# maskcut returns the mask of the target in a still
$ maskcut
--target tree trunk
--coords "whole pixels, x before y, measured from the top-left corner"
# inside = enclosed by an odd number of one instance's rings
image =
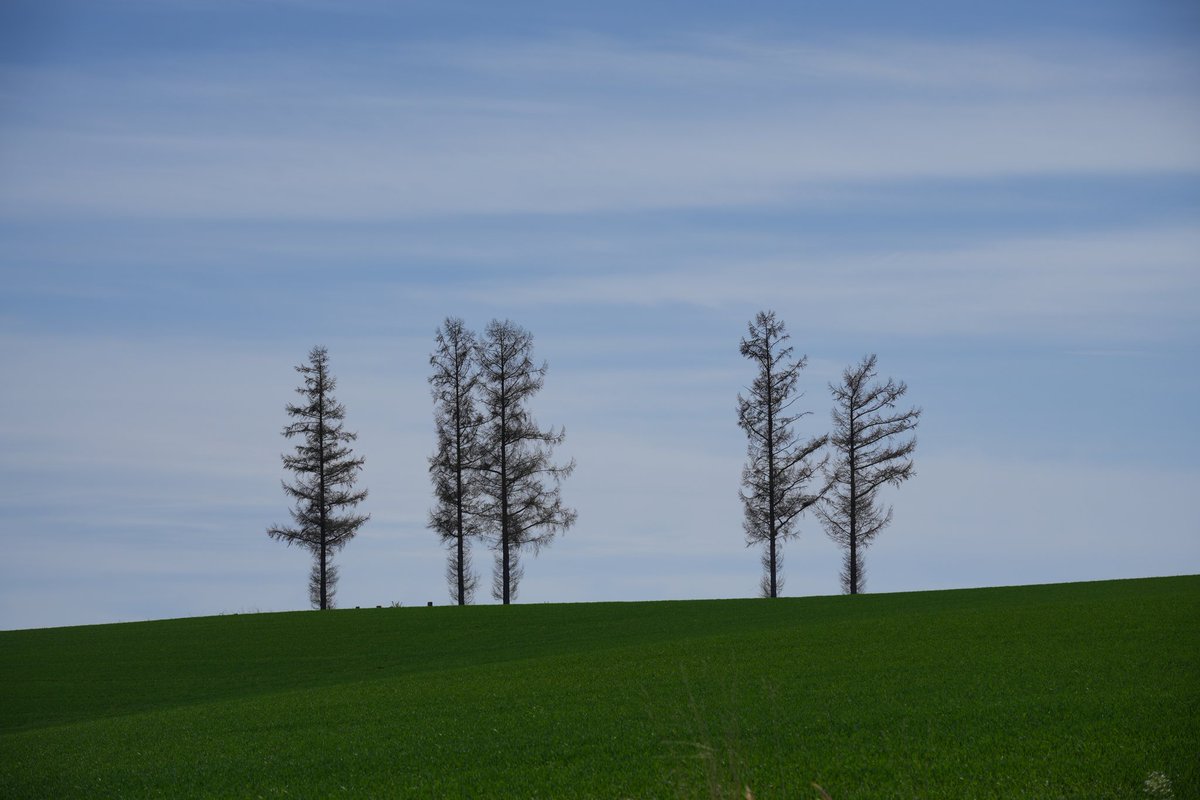
[[[850,504],[849,525],[849,556],[850,560],[849,569],[850,594],[858,594],[857,555],[857,512],[858,500],[856,482],[856,449],[855,445],[857,434],[852,406],[850,413],[849,459]]]
[[[774,433],[773,382],[770,341],[768,337],[766,350],[767,424],[768,493],[768,530],[770,542],[770,577],[769,586],[771,599],[777,597],[777,580],[776,539],[777,533],[775,504],[776,498],[776,478],[774,466],[775,443]]]
[[[769,550],[770,566],[770,597],[773,598],[777,597],[777,575],[776,552],[776,536],[770,538]]]
[[[324,422],[324,404],[325,386],[324,375],[323,371],[318,374],[321,405],[318,409],[319,467],[320,536],[319,581],[320,610],[328,610],[327,585],[327,555],[328,531],[326,493],[325,458],[326,438]]]
[[[501,410],[500,473],[501,529],[502,563],[502,605],[510,605],[510,555],[508,497],[507,468],[507,427],[506,423],[507,407]],[[501,392],[505,391],[502,378]]]
[[[462,420],[461,411],[462,401],[460,387],[461,379],[456,376],[455,441],[456,510],[457,518],[457,573],[458,605],[465,605],[464,525],[462,464]]]
[[[459,530],[457,543],[458,573],[457,577],[458,593],[458,605],[465,605],[466,600],[465,595],[464,538],[462,524],[462,511],[460,505],[459,512]]]
[[[320,574],[319,578],[320,582],[320,610],[327,610],[328,606],[327,593],[327,581],[326,577],[327,563],[327,548],[323,541],[320,550],[320,564],[319,568]]]

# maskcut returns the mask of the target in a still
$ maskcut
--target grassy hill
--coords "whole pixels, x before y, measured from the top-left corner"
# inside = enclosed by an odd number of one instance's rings
[[[1178,799],[1200,797],[1200,576],[921,593],[788,599],[379,609],[232,616],[0,633],[0,797],[22,797],[742,797],[748,785],[759,800],[814,797],[816,780],[837,800],[856,798],[1147,798],[1144,783],[1152,771],[1166,774]]]

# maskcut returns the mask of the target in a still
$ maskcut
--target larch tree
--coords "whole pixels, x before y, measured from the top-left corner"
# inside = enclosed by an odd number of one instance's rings
[[[446,576],[452,601],[463,606],[472,601],[478,580],[471,566],[470,540],[480,534],[479,501],[479,470],[483,452],[480,439],[483,418],[476,407],[476,396],[479,380],[476,337],[459,318],[447,318],[436,334],[435,348],[429,360],[432,370],[429,380],[434,402],[436,449],[428,462],[436,503],[429,516],[429,527],[437,533],[448,549]]]
[[[820,499],[828,487],[823,485],[814,491],[809,488],[811,482],[826,466],[827,458],[816,458],[829,437],[823,435],[805,439],[798,438],[793,428],[795,421],[812,413],[793,411],[794,402],[801,396],[796,389],[799,374],[806,364],[806,357],[793,358],[785,325],[772,311],[758,313],[748,327],[748,335],[740,341],[740,353],[757,365],[757,374],[745,397],[737,396],[738,423],[748,437],[747,461],[742,474],[742,489],[739,493],[744,509],[744,529],[748,546],[763,544],[761,593],[765,597],[776,598],[783,584],[783,542],[797,535],[796,525],[801,514]]]
[[[353,456],[349,444],[358,437],[344,428],[345,409],[333,396],[337,380],[330,374],[327,349],[318,345],[310,351],[308,363],[295,367],[303,376],[303,385],[296,389],[303,399],[300,404],[288,404],[285,411],[294,420],[282,430],[287,439],[301,437],[294,454],[282,454],[283,467],[296,475],[293,483],[283,482],[284,492],[296,502],[291,512],[293,526],[273,526],[266,531],[272,538],[309,549],[314,559],[308,587],[312,606],[323,610],[333,607],[338,573],[332,562],[332,555],[344,547],[370,517],[352,510],[367,497],[367,490],[353,489],[365,459]]]
[[[560,482],[574,471],[574,461],[558,467],[551,460],[553,447],[564,442],[565,430],[541,430],[530,414],[527,403],[543,385],[547,363],[535,364],[532,357],[532,334],[510,321],[492,320],[478,348],[480,371],[479,388],[484,420],[481,437],[483,462],[480,472],[481,516],[496,555],[492,595],[506,605],[515,598],[523,570],[520,559],[524,550],[536,552],[575,522],[577,513],[562,503]]]
[[[835,454],[826,476],[833,487],[817,510],[829,536],[844,549],[844,558],[841,582],[845,593],[856,594],[865,589],[864,550],[892,520],[892,507],[883,508],[877,497],[878,490],[887,483],[896,486],[916,474],[912,457],[916,444],[915,436],[904,436],[916,428],[922,410],[914,407],[902,412],[896,409],[897,402],[907,391],[907,384],[889,379],[882,384],[873,381],[876,374],[876,356],[872,354],[863,358],[858,366],[845,369],[840,384],[829,384],[834,401],[830,442]]]

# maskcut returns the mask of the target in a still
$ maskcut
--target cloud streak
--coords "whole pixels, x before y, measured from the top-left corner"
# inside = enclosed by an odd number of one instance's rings
[[[41,75],[11,82],[30,87],[7,102],[14,112],[0,139],[0,210],[15,216],[52,212],[130,216],[337,219],[459,214],[566,213],[750,206],[816,201],[842,184],[1041,175],[1200,172],[1200,109],[1186,81],[1195,61],[1172,53],[1150,57],[1099,46],[1046,55],[1004,45],[947,47],[902,41],[824,47],[750,40],[698,39],[673,48],[631,48],[597,40],[366,51],[327,71],[289,70],[284,55],[229,65],[203,60],[164,65],[165,74]],[[422,73],[430,86],[405,81],[411,72]]]
[[[714,308],[768,303],[796,309],[809,326],[827,331],[889,332],[923,336],[964,334],[991,335],[1021,331],[1030,336],[1158,338],[1177,335],[1200,314],[1200,276],[1196,269],[1196,253],[1200,252],[1200,228],[1180,227],[1023,239],[1006,238],[961,248],[857,254],[808,253],[795,259],[728,263],[659,271],[650,266],[636,272],[537,278],[514,285],[495,284],[474,291],[476,301],[485,298],[519,307],[543,304],[687,305]]]

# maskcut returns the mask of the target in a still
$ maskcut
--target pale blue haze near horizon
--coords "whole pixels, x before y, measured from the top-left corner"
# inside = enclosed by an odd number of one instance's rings
[[[9,0],[0,18],[0,629],[307,607],[308,554],[267,539],[266,527],[286,519],[280,436],[300,363],[314,344],[326,344],[360,454],[371,520],[340,556],[339,606],[447,603],[443,550],[424,522],[432,498],[425,464],[434,444],[427,364],[435,328],[450,314],[480,330],[494,317],[528,327],[550,372],[533,408],[539,422],[567,428],[560,457],[579,461],[563,492],[579,524],[527,563],[519,603],[754,596],[759,586],[759,551],[745,548],[737,490],[746,444],[735,418],[735,397],[754,375],[736,347],[755,311],[775,309],[810,362],[801,379],[804,435],[828,429],[829,382],[868,352],[922,409],[915,479],[888,494],[896,519],[867,553],[867,591],[881,592],[1200,573],[1200,428],[1194,410],[1200,396],[1200,6],[1192,2],[1105,0],[994,3],[554,3],[127,0],[80,2]],[[810,515],[785,547],[785,596],[837,593],[840,554]],[[476,568],[490,585],[491,555],[477,547]]]

